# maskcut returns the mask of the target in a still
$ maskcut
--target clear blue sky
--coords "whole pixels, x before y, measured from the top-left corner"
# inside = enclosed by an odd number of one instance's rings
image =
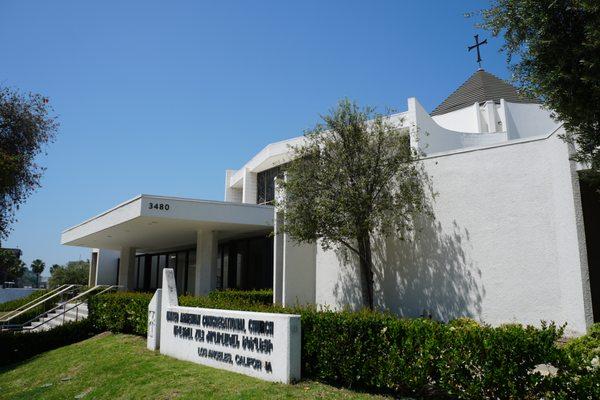
[[[489,45],[483,47],[484,69],[506,79],[509,75],[503,55],[497,52],[501,42],[475,30],[473,21],[462,14],[488,6],[486,1],[112,1],[39,1],[5,0],[0,3],[0,84],[49,96],[61,124],[59,135],[39,162],[47,168],[40,187],[19,211],[12,235],[2,245],[22,248],[27,264],[39,257],[49,265],[89,257],[89,250],[59,245],[61,231],[140,193],[222,200],[224,188],[224,170],[238,168],[268,143],[299,135],[344,96],[364,104],[405,110],[407,97],[415,96],[430,111],[476,70],[475,55],[466,51],[476,32],[488,37]]]

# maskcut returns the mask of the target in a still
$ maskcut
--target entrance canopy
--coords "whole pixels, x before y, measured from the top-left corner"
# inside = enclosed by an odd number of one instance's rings
[[[142,252],[149,249],[166,248],[196,243],[198,232],[218,231],[221,238],[235,235],[272,230],[274,211],[272,206],[213,201],[146,195],[140,195],[103,213],[62,232],[61,244],[75,246],[118,250],[125,247],[135,248]]]

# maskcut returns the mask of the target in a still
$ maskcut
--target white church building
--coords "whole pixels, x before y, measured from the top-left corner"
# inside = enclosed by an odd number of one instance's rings
[[[597,189],[579,178],[582,167],[569,159],[571,147],[559,138],[564,128],[535,101],[520,97],[514,87],[480,69],[429,114],[414,97],[408,99],[408,111],[390,116],[411,130],[411,144],[424,154],[422,161],[437,194],[433,207],[435,218],[416,231],[414,240],[406,243],[391,237],[376,244],[375,304],[379,307],[407,317],[429,316],[443,321],[465,316],[494,325],[515,322],[539,325],[541,321],[567,322],[570,332],[583,332],[593,321],[600,321],[600,201]],[[291,159],[290,145],[301,143],[303,136],[269,144],[238,169],[225,171],[225,201],[191,199],[141,194],[62,232],[61,244],[91,248],[90,284],[119,284],[128,290],[151,291],[161,286],[162,268],[174,268],[178,292],[199,295],[223,288],[273,288],[274,301],[285,306],[310,303],[334,308],[358,308],[362,303],[358,266],[335,251],[323,251],[318,244],[299,245],[284,234],[273,234],[283,217],[272,206],[279,167]]]

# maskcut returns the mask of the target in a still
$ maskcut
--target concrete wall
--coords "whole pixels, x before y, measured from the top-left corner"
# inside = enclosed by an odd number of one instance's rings
[[[585,256],[578,188],[574,166],[568,159],[568,146],[554,135],[546,139],[431,157],[423,161],[438,196],[433,204],[436,220],[421,220],[413,241],[407,243],[392,237],[376,241],[375,250],[377,269],[375,294],[377,307],[389,309],[402,316],[430,315],[434,318],[444,320],[465,316],[493,324],[515,321],[539,325],[541,320],[568,322],[570,330],[583,332],[591,321],[591,304]],[[317,247],[317,254],[315,299],[318,304],[339,308],[347,304],[354,308],[360,305],[361,297],[356,260],[338,252],[324,251]]]
[[[434,116],[432,118],[437,124],[444,128],[452,131],[473,133],[477,133],[481,132],[480,120],[480,114],[479,105],[476,103],[471,106],[443,114]]]
[[[226,170],[225,187],[225,196],[224,200],[230,202],[242,203],[242,194],[243,188],[238,188],[232,187],[230,184],[231,177],[235,174],[236,170]]]
[[[408,99],[409,117],[412,121],[411,145],[422,153],[429,155],[444,152],[457,150],[469,147],[491,145],[506,142],[507,138],[506,132],[487,132],[487,127],[480,133],[471,133],[463,131],[455,131],[445,128],[440,125],[429,115],[418,101],[414,98]],[[473,120],[479,125],[484,126],[483,118],[481,115],[480,108],[477,104],[472,107],[474,111],[472,112]],[[451,113],[455,118],[454,122],[462,120],[465,116],[467,109]],[[444,122],[449,126],[454,125],[449,120]],[[460,123],[468,126],[467,120]],[[445,116],[436,116],[439,120]],[[495,107],[491,103],[490,108]],[[548,133],[542,132],[538,134]]]
[[[256,204],[257,198],[257,173],[253,172],[246,168],[245,167],[243,177],[242,200],[243,203]]]
[[[283,306],[289,306],[310,304],[314,304],[315,300],[316,276],[316,256],[317,248],[316,244],[304,244],[298,243],[291,239],[288,234],[276,235],[275,242],[276,247],[279,240],[282,240],[282,248],[283,255],[282,259],[283,265],[280,269],[282,272],[282,289],[281,294]],[[277,257],[274,257],[275,268],[277,271]],[[274,297],[277,297],[279,291],[276,287]]]
[[[541,134],[548,134],[558,127],[559,123],[552,118],[550,111],[536,104],[516,103],[503,102],[506,106],[506,113],[508,136],[509,139],[516,139],[525,138]]]

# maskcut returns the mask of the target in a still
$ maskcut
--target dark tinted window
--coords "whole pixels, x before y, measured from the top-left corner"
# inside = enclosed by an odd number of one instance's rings
[[[275,179],[280,172],[280,167],[279,166],[257,173],[257,204],[269,204],[273,202],[275,195]]]

